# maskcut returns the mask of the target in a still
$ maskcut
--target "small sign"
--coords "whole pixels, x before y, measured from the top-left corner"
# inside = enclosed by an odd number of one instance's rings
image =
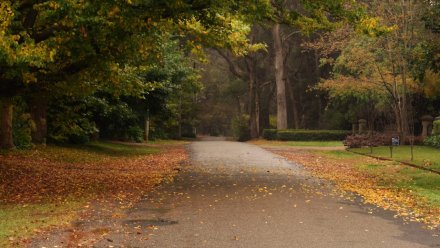
[[[394,146],[399,146],[400,144],[400,138],[398,137],[392,137],[391,142],[393,147]]]

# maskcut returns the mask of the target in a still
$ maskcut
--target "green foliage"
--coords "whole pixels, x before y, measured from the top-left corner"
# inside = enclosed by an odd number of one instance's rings
[[[438,135],[434,135],[426,137],[424,141],[424,145],[431,146],[431,147],[440,148],[440,135],[436,134]]]
[[[345,140],[346,136],[350,134],[350,131],[340,130],[278,130],[276,135],[276,139],[284,141],[324,141]],[[269,129],[269,134],[266,134],[270,137],[273,137],[273,133]]]
[[[22,149],[24,148],[28,148],[32,147],[32,139],[31,135],[33,123],[29,114],[21,114],[20,116],[16,116],[15,120],[13,123],[13,138],[15,146]]]
[[[86,100],[70,98],[70,100],[67,96],[62,99],[56,99],[50,107],[48,115],[48,126],[49,140],[58,143],[68,143],[81,144],[89,142],[91,136],[99,132],[91,117],[92,113],[87,108]]]
[[[233,135],[239,141],[244,142],[242,141],[247,141],[251,139],[250,135],[249,120],[249,116],[245,115],[239,115],[233,118],[231,123]]]
[[[435,120],[433,123],[433,135],[440,135],[440,120]]]
[[[267,140],[276,140],[277,138],[277,131],[278,133],[277,129],[264,129],[263,132],[263,138]]]
[[[29,113],[26,113],[26,107],[25,102],[20,99],[16,100],[14,115],[13,120],[13,138],[15,146],[20,149],[23,149],[32,147],[32,139],[31,135],[32,131],[35,127],[34,122],[33,122]]]
[[[143,139],[144,131],[138,126],[130,126],[129,128],[128,126],[127,132],[128,138],[131,140],[139,143],[143,141]]]
[[[135,126],[140,123],[138,115],[130,105],[120,99],[115,99],[112,97],[100,96],[88,97],[88,101],[84,102],[84,109],[91,112],[89,119],[94,122],[99,130],[100,137],[106,139],[137,140],[133,138],[139,135],[135,135]],[[133,128],[132,132],[128,131]]]

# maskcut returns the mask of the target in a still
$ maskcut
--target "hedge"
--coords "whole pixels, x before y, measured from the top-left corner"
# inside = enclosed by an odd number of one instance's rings
[[[343,140],[349,135],[351,134],[351,131],[345,130],[299,130],[295,129],[289,130],[281,130],[267,129],[263,131],[263,137],[268,140],[294,141],[324,141]]]
[[[263,138],[267,140],[276,140],[277,138],[277,130],[275,129],[264,129],[263,132]]]

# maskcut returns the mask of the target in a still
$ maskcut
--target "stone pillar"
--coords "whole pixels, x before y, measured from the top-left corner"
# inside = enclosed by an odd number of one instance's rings
[[[421,120],[422,124],[422,137],[425,137],[431,134],[432,132],[432,127],[434,119],[432,116],[428,115],[423,115],[425,116],[422,116],[420,120]]]
[[[359,133],[362,134],[366,132],[367,128],[367,121],[364,119],[360,119],[359,122]]]

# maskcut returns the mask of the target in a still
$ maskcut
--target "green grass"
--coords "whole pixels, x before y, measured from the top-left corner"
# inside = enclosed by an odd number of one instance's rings
[[[284,143],[289,146],[310,147],[336,147],[340,146],[342,147],[343,145],[341,141],[289,141]]]
[[[261,140],[257,140],[259,141],[254,141],[252,142],[258,145],[281,146],[302,147],[343,147],[343,143],[340,141],[275,141]]]
[[[74,219],[76,211],[80,210],[85,204],[85,200],[77,200],[75,201],[68,201],[56,204],[54,203],[44,203],[24,205],[0,205],[0,247],[10,248],[15,247],[22,247],[19,242],[24,239],[31,237],[37,231],[46,229],[56,225],[66,224]]]
[[[436,149],[431,147],[423,146],[414,146],[414,159],[415,160],[411,161],[411,153],[410,146],[399,146],[393,148],[393,159],[397,161],[411,162],[411,163],[433,169],[440,170],[440,149]],[[372,154],[370,152],[370,148],[360,148],[352,149],[353,151],[358,152],[365,154],[370,154],[378,157],[390,158],[390,148],[386,146],[387,147],[374,147]]]
[[[429,204],[440,208],[440,175],[427,171],[411,167],[394,161],[377,163],[366,161],[364,156],[346,151],[315,151],[315,153],[335,159],[349,162],[358,169],[381,178],[380,185],[390,187],[402,188],[410,190],[416,195],[426,199]],[[435,149],[431,149],[428,147],[417,147],[418,154],[435,155],[430,157],[434,161],[438,161],[440,158],[440,154],[436,157],[435,153],[439,153],[440,151]],[[406,156],[407,148],[401,147],[397,147],[398,154]],[[382,148],[374,148],[372,152],[379,151],[384,152],[389,147],[385,147],[386,149]],[[369,153],[369,148],[359,150]]]
[[[349,159],[360,158],[364,156],[360,155],[354,153],[348,152],[344,150],[336,150],[332,151],[316,151],[316,153],[323,155],[328,156],[335,159]]]
[[[440,175],[419,169],[406,166],[401,164],[396,164],[395,162],[391,162],[386,165],[368,164],[364,164],[358,167],[372,174],[378,175],[383,178],[384,178],[383,183],[388,186],[407,189],[412,191],[416,195],[425,198],[430,205],[440,207]]]
[[[429,202],[434,204],[440,207],[440,175],[418,169],[410,168],[405,168],[398,172],[400,174],[411,180],[404,180],[400,181],[400,186],[410,189],[414,191],[418,194],[424,196]]]
[[[80,147],[80,149],[83,149],[89,152],[92,152],[110,156],[116,156],[120,157],[127,156],[135,156],[146,155],[158,152],[160,149],[153,147],[147,147],[149,146],[139,144],[139,145],[135,144],[131,145],[127,144],[114,143],[106,142],[94,142],[87,145]]]
[[[51,161],[57,162],[78,163],[98,162],[107,157],[128,157],[146,155],[156,153],[160,151],[158,147],[139,144],[126,144],[106,142],[99,141],[101,142],[94,142],[84,145],[63,145],[65,146],[48,145],[45,147],[37,146],[36,149],[26,150],[4,151],[1,154],[19,155],[35,157],[43,157]]]

